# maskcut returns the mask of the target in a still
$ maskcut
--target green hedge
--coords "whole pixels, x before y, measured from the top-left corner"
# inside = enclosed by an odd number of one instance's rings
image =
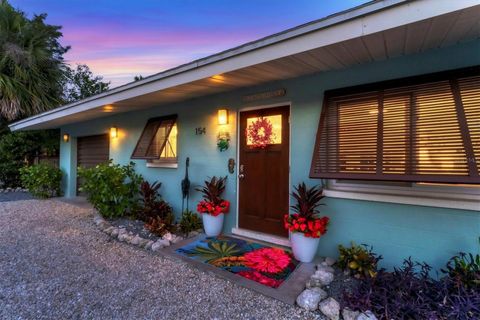
[[[61,196],[61,187],[62,171],[54,166],[46,164],[39,164],[27,167],[20,168],[20,176],[23,186],[29,189],[29,191],[33,196],[41,198],[48,198],[56,196]]]
[[[140,183],[143,181],[142,176],[135,173],[133,162],[124,166],[114,164],[110,161],[109,163],[97,165],[95,168],[87,168],[78,167],[78,175],[82,179],[80,191],[85,192],[89,201],[98,211],[103,217],[118,217],[135,212],[138,205],[138,196]]]

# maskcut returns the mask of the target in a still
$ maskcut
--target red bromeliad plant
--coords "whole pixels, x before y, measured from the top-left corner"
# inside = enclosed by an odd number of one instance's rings
[[[292,193],[293,198],[298,202],[290,208],[295,212],[292,214],[286,214],[284,217],[285,228],[291,232],[298,232],[303,233],[305,237],[318,238],[326,233],[329,220],[328,216],[321,217],[318,208],[321,204],[320,201],[324,198],[322,189],[317,186],[310,188],[306,187],[305,183],[302,183],[293,188],[296,190]]]
[[[213,216],[217,216],[223,213],[229,212],[230,202],[221,198],[221,196],[225,189],[226,185],[226,181],[227,177],[219,178],[214,176],[209,181],[205,181],[204,187],[196,189],[203,194],[203,200],[198,203],[197,207],[197,211],[202,214],[203,213],[209,214]]]

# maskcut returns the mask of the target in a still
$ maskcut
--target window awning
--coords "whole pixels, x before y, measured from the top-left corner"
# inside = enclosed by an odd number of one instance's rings
[[[54,128],[73,123],[156,106],[160,106],[199,97],[278,80],[293,78],[303,75],[345,68],[356,65],[445,47],[462,42],[480,38],[480,27],[477,20],[480,15],[480,5],[477,0],[450,1],[446,0],[420,0],[416,1],[402,0],[371,1],[363,5],[223,52],[162,72],[139,81],[124,85],[86,99],[22,120],[10,125],[11,130],[24,130]]]
[[[472,68],[351,88],[341,89],[326,93],[325,101],[319,126],[310,174],[312,178],[375,180],[454,183],[480,183],[480,66]]]

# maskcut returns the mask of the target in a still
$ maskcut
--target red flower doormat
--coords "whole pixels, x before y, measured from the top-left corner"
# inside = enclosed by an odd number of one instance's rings
[[[294,259],[291,253],[282,249],[268,246],[254,242],[226,236],[213,237],[201,239],[188,244],[176,250],[177,253],[198,261],[217,267],[273,288],[277,288],[285,281],[298,265],[298,261]]]

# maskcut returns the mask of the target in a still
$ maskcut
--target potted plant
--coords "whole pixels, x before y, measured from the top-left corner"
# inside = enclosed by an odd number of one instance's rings
[[[203,187],[196,190],[199,191],[203,194],[203,200],[198,203],[197,210],[202,216],[203,224],[206,235],[211,237],[219,235],[222,230],[224,218],[224,214],[229,211],[230,202],[221,198],[221,196],[225,189],[227,177],[219,178],[214,176],[210,180],[205,182]]]
[[[285,227],[290,233],[290,240],[293,253],[296,259],[302,262],[312,262],[319,244],[320,237],[326,233],[329,220],[326,216],[321,217],[318,208],[323,197],[323,190],[317,186],[310,188],[306,187],[304,182],[293,188],[296,190],[291,194],[296,201],[296,204],[291,206],[294,214],[286,214],[284,218]]]

